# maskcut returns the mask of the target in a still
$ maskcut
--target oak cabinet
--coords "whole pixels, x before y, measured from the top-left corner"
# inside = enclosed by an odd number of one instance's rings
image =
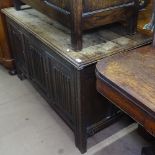
[[[108,125],[116,120],[121,115],[120,111],[98,93],[97,93],[95,84],[96,80],[95,75],[95,63],[89,65],[81,69],[78,69],[64,57],[59,55],[54,48],[47,46],[37,38],[31,33],[15,22],[7,17],[7,25],[11,44],[11,48],[14,53],[15,62],[17,70],[17,74],[20,79],[27,78],[32,84],[36,88],[49,104],[69,126],[73,130],[75,137],[75,144],[83,154],[87,149],[87,138],[92,135],[99,131]]]

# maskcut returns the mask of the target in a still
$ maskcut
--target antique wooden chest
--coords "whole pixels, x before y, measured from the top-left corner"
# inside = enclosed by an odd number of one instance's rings
[[[67,26],[71,29],[71,38],[72,46],[74,50],[78,51],[82,49],[82,32],[89,29],[107,24],[108,24],[120,21],[126,21],[126,23],[129,33],[133,33],[136,31],[137,23],[138,5],[139,0],[60,0],[14,0],[14,4],[16,9],[19,10],[22,3],[23,2],[35,8],[56,20],[63,24]]]

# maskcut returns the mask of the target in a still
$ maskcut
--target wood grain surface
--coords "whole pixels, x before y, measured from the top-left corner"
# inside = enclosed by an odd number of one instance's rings
[[[97,91],[101,94],[122,110],[131,117],[148,131],[151,135],[155,137],[155,71],[155,49],[149,46],[147,46],[125,53],[118,54],[108,58],[104,59],[97,64],[96,74],[97,78]]]
[[[145,46],[147,47],[140,48],[135,50],[128,53],[124,53],[120,54],[107,58],[97,64],[97,69],[102,75],[103,76],[108,79],[120,88],[135,98],[142,103],[145,108],[149,108],[155,115],[155,60],[155,49],[154,49],[149,46]]]

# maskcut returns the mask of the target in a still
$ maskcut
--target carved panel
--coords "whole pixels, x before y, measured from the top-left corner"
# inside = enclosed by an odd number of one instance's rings
[[[76,144],[82,153],[86,152],[86,147],[87,135],[95,132],[99,130],[115,120],[115,116],[109,116],[109,111],[105,111],[108,109],[111,109],[111,105],[105,103],[106,101],[98,97],[97,93],[95,89],[95,81],[96,83],[95,74],[95,64],[82,68],[84,69],[79,70],[72,64],[65,57],[60,55],[57,50],[53,50],[52,45],[50,48],[35,36],[32,32],[28,31],[23,27],[14,22],[8,18],[8,25],[11,42],[14,50],[17,67],[22,68],[20,67],[24,64],[26,59],[26,66],[28,70],[28,78],[35,87],[40,93],[48,102],[53,108],[74,131]],[[22,62],[25,58],[24,63]],[[24,55],[23,52],[20,51],[24,51]]]
[[[72,89],[73,89],[72,78],[71,70],[66,66],[59,61],[54,58],[55,57],[49,56],[47,58],[48,71],[49,85],[50,95],[50,99],[53,105],[65,114],[68,119],[68,120],[72,122],[73,118],[73,104],[75,101],[73,98],[74,94],[72,93],[74,93]]]
[[[43,51],[40,51],[43,49],[38,48],[34,45],[31,43],[28,42],[28,40],[26,44],[27,46],[26,52],[27,58],[28,61],[27,61],[29,73],[29,77],[41,90],[44,94],[45,95],[47,96],[48,95],[47,92],[48,91],[47,88],[47,77],[46,62],[45,55],[44,57]]]
[[[12,51],[14,52],[14,56],[16,65],[17,71],[22,72],[26,75],[27,73],[26,60],[25,53],[24,38],[22,32],[13,26],[12,25],[8,25],[9,35],[10,33],[9,37],[10,35],[11,45]]]

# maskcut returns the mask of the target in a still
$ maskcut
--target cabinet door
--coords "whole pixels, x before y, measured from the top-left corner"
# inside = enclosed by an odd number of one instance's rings
[[[17,72],[18,74],[22,74],[23,73],[26,77],[27,73],[27,69],[26,60],[25,53],[24,38],[22,32],[13,26],[12,25],[8,25],[9,35],[10,40],[11,44],[12,52],[13,50],[13,55],[15,59],[15,61]]]
[[[37,87],[43,94],[43,95],[48,96],[47,83],[47,75],[46,64],[46,60],[45,53],[41,48],[37,47],[31,43],[27,43],[26,46],[27,44],[26,51],[27,60],[29,75],[29,80],[30,78]]]

